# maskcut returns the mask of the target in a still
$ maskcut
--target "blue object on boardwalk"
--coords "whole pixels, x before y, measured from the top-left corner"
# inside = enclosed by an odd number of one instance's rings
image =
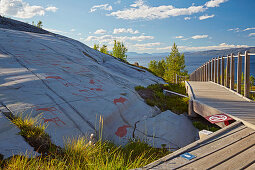
[[[181,155],[180,156],[186,159],[190,160],[196,157],[196,156],[193,155],[187,152]]]

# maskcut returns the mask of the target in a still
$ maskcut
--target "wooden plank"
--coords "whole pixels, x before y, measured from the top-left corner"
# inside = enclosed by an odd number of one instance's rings
[[[218,61],[217,58],[214,58],[215,62],[214,63],[214,81],[213,82],[217,83],[217,65]]]
[[[185,164],[188,164],[192,162],[196,162],[196,160],[211,152],[213,152],[224,145],[228,145],[241,139],[243,136],[248,134],[254,131],[252,131],[244,126],[240,126],[242,127],[239,127],[230,131],[227,131],[227,133],[218,135],[215,135],[215,138],[213,138],[204,142],[202,142],[198,145],[196,145],[192,148],[187,151],[198,158],[196,158],[190,161],[186,159],[179,156],[179,155],[176,157],[172,157],[172,159],[168,160],[163,164],[157,166],[157,168],[161,169],[168,168],[176,168],[180,166],[182,166],[186,167]]]
[[[188,168],[205,169],[212,167],[218,163],[222,162],[222,160],[227,159],[241,152],[247,148],[248,148],[255,145],[255,135],[253,132],[253,134],[248,136],[248,137],[243,138],[235,143],[228,145],[226,145],[223,143],[221,148],[218,147],[216,151],[209,153],[211,152],[207,152],[208,154],[200,159],[194,161],[186,166],[182,167],[184,169]],[[229,138],[230,142],[232,138]]]
[[[234,59],[233,52],[231,55],[231,65],[230,70],[231,68],[230,73],[230,89],[233,90],[234,90],[234,83],[235,73],[234,62],[235,60]]]
[[[227,61],[226,70],[227,68],[226,75],[226,87],[228,87],[229,89],[230,85],[230,59],[228,55],[227,57]]]
[[[197,146],[199,146],[202,144],[204,144],[212,140],[214,140],[222,136],[229,134],[229,132],[235,133],[236,132],[244,128],[243,124],[240,122],[234,122],[234,123],[223,129],[221,129],[209,136],[203,139],[201,139],[190,144],[166,156],[155,161],[145,166],[144,169],[149,169],[158,167],[174,159],[180,155],[186,152],[188,152],[192,149]],[[182,164],[175,164],[175,167],[180,165]]]
[[[225,66],[224,62],[224,58],[222,55],[221,66],[221,85],[225,86],[223,85],[225,85],[225,80],[224,82],[225,78],[224,80],[225,73],[224,75],[225,71]]]
[[[244,76],[244,95],[245,97],[249,97],[250,87],[250,80],[249,82],[250,74],[250,56],[248,55],[248,51],[246,51],[245,54],[245,61]]]
[[[223,162],[217,166],[215,166],[211,169],[220,169],[229,170],[236,169],[240,169],[244,167],[249,163],[255,160],[255,156],[254,158],[255,152],[255,146],[252,147],[244,151],[239,154],[235,155],[232,159],[226,160],[222,160],[225,162]]]
[[[221,61],[220,63],[220,57],[218,57],[218,61],[217,72],[217,83],[220,84],[221,83],[220,80],[220,74],[221,76],[220,72],[221,68],[220,70],[220,65]]]
[[[240,51],[238,54],[238,58],[237,71],[237,91],[240,95],[241,93],[241,83],[242,69],[242,56],[240,55]]]

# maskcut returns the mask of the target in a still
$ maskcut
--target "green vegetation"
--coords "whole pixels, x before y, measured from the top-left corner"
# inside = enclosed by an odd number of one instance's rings
[[[108,141],[102,141],[101,139],[93,144],[89,143],[86,137],[79,137],[75,139],[66,139],[66,143],[64,148],[58,147],[58,150],[50,148],[48,148],[48,151],[41,155],[36,157],[32,155],[22,156],[14,156],[10,158],[4,160],[0,159],[0,164],[1,168],[6,169],[68,169],[132,169],[142,167],[170,153],[167,149],[163,148],[154,148],[150,146],[145,142],[140,140],[129,140],[127,144],[123,147],[119,146],[119,147]],[[49,139],[49,135],[45,133],[46,126],[39,121],[43,117],[39,116],[34,119],[28,116],[24,118],[20,117],[12,117],[12,122],[20,128],[21,130],[20,134],[26,138],[33,138],[33,140],[39,139],[42,143]],[[100,122],[103,123],[103,122],[100,118]],[[32,158],[28,157],[32,156]]]
[[[42,117],[43,116],[39,115],[34,118],[29,116],[22,117],[22,114],[15,116],[12,115],[8,117],[10,118],[12,123],[17,126],[20,130],[19,134],[24,137],[27,142],[37,151],[40,153],[45,154],[46,154],[50,151],[48,150],[54,150],[55,152],[58,148],[58,147],[51,143],[50,136],[46,133],[45,132],[46,126],[47,125],[42,123]]]
[[[122,60],[127,61],[127,54],[126,56],[127,49],[124,45],[122,41],[122,43],[118,41],[114,40],[114,45],[113,49],[112,54],[114,57],[119,58]]]
[[[214,132],[220,129],[220,128],[215,125],[202,123],[201,121],[193,121],[192,124],[193,122],[193,126],[200,130],[206,130]]]
[[[39,20],[37,24],[34,23],[34,21],[32,21],[32,25],[38,27],[38,28],[42,28],[43,24],[42,26],[42,21]]]
[[[107,45],[102,45],[101,49],[99,46],[99,44],[94,44],[93,50],[94,49],[101,52],[115,57],[121,59],[121,61],[127,62],[127,54],[126,56],[127,49],[124,45],[123,42],[121,42],[114,40],[114,45],[111,53],[110,54],[107,48]]]
[[[162,111],[170,110],[175,113],[180,114],[189,112],[188,111],[188,106],[189,98],[182,97],[175,95],[164,95],[163,90],[164,89],[169,90],[186,95],[184,84],[175,84],[171,83],[166,85],[160,84],[154,84],[147,87],[147,88],[140,86],[135,87],[135,89],[148,105],[152,106],[156,106]]]
[[[169,56],[164,60],[158,61],[153,60],[149,62],[148,68],[153,71],[156,75],[163,78],[168,82],[174,82],[176,78],[176,74],[180,76],[186,76],[188,75],[186,70],[185,69],[185,63],[184,54],[180,54],[178,50],[177,45],[174,43]]]

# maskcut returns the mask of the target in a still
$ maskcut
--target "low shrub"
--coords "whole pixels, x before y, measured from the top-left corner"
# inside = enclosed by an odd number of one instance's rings
[[[186,94],[185,86],[182,84],[169,84],[165,85],[161,84],[152,84],[154,85],[149,85],[147,88],[140,86],[135,87],[135,89],[148,105],[152,106],[156,106],[162,111],[170,110],[175,113],[180,114],[187,112],[188,112],[188,108],[189,98],[187,98],[175,95],[166,95],[163,93],[163,89],[169,90],[182,94]]]

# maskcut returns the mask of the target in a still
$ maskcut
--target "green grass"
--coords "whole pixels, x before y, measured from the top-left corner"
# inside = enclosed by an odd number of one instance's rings
[[[166,148],[154,148],[150,146],[145,142],[140,140],[129,140],[125,146],[117,146],[109,141],[103,141],[100,139],[93,145],[90,144],[86,137],[79,137],[75,139],[66,139],[64,149],[56,146],[52,148],[53,144],[51,142],[47,143],[47,151],[40,156],[33,156],[29,159],[29,155],[25,156],[21,156],[17,155],[4,160],[0,160],[1,169],[45,169],[55,169],[57,170],[68,169],[132,169],[142,167],[170,153]],[[46,125],[40,122],[41,116],[34,118],[28,116],[23,118],[16,116],[12,118],[12,122],[21,129],[20,134],[26,138],[30,138],[29,142],[33,144],[32,140],[36,140],[40,144],[45,143],[45,140],[50,140],[50,136],[45,133]]]
[[[219,127],[211,125],[205,124],[199,121],[193,121],[192,124],[193,122],[193,126],[200,130],[206,130],[214,132],[220,129]]]
[[[154,84],[147,87],[137,86],[135,89],[145,101],[148,105],[152,106],[156,106],[162,111],[170,110],[175,113],[180,114],[189,112],[188,111],[188,106],[189,98],[182,97],[174,95],[164,95],[163,93],[163,89],[169,90],[182,94],[186,94],[185,86],[182,84],[169,84],[165,85],[161,84]]]

